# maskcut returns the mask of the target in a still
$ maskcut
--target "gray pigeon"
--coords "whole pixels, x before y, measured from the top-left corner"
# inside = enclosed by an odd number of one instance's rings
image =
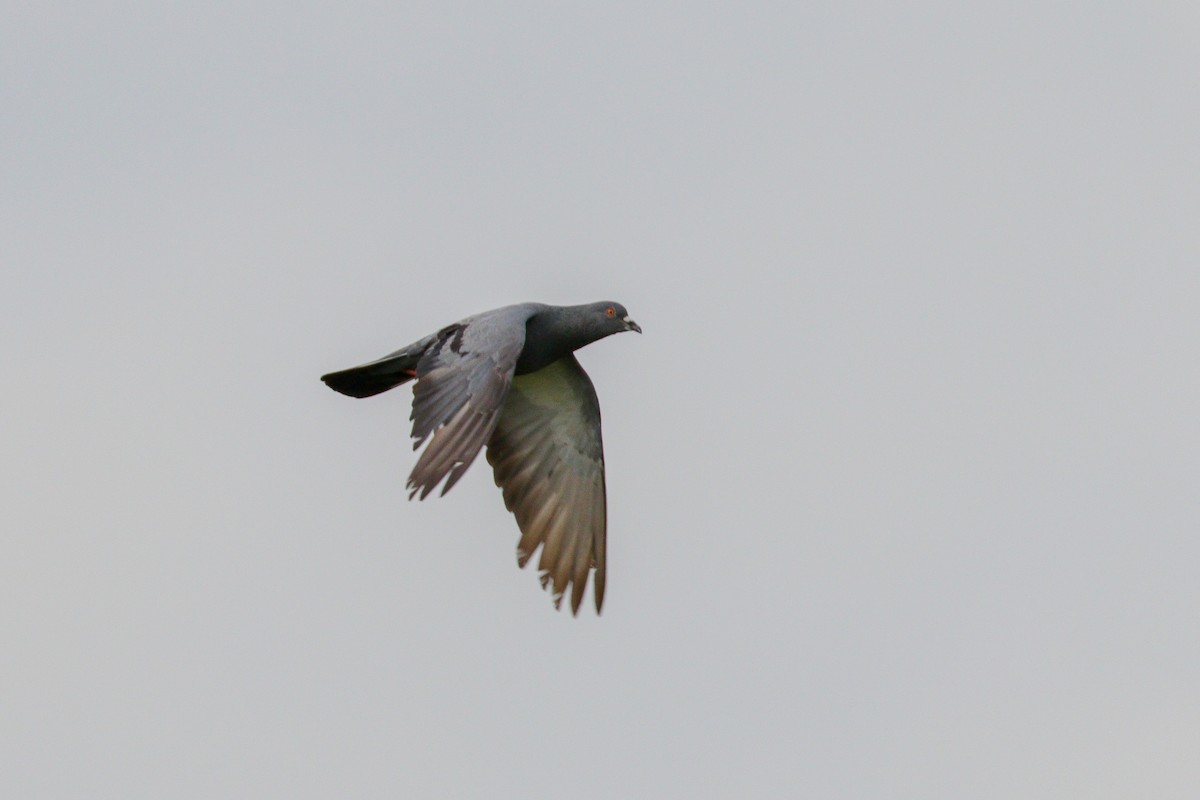
[[[442,496],[462,477],[485,443],[497,486],[502,488],[506,507],[515,515],[522,534],[516,555],[522,568],[540,545],[541,585],[551,585],[557,608],[570,586],[572,612],[577,613],[584,594],[589,571],[594,570],[593,588],[597,614],[602,608],[605,585],[606,504],[600,410],[594,387],[572,352],[612,333],[641,330],[618,302],[561,307],[530,303],[507,306],[466,318],[374,362],[321,376],[333,390],[357,398],[369,397],[416,379],[412,413],[414,450],[433,437],[408,478],[409,497],[425,498],[445,479]]]

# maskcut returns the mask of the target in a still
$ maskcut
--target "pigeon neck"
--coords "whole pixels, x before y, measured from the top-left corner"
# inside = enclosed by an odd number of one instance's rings
[[[525,346],[516,366],[516,374],[525,374],[536,371],[588,344],[608,334],[608,331],[601,332],[586,324],[590,318],[583,311],[584,307],[568,306],[564,307],[550,307],[535,314],[527,320]]]

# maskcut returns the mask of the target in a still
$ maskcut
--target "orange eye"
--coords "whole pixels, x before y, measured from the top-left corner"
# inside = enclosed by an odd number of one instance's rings
[[[615,309],[611,307],[610,307],[608,308],[607,308],[605,313],[609,317],[614,317],[615,315]]]

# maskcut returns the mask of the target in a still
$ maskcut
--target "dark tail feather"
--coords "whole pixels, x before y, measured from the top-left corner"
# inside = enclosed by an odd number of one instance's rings
[[[415,353],[400,352],[363,365],[327,374],[320,379],[328,386],[339,393],[358,398],[370,397],[406,383],[416,377],[416,368],[421,354],[419,350]]]

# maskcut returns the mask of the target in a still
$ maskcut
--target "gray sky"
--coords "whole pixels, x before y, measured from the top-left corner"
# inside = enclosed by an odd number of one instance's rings
[[[0,796],[27,798],[480,797],[1195,798],[1200,790],[1200,491],[1200,232],[1200,14],[1193,3],[957,4],[208,3],[200,6],[9,4],[0,15],[0,329],[4,345],[0,474]],[[608,595],[604,616],[556,614],[532,572],[515,568],[517,529],[481,463],[443,500],[407,502],[409,390],[357,402],[328,391],[318,375],[381,355],[467,314],[520,300],[571,303],[619,299],[647,333],[607,339],[580,353],[604,407],[610,514]]]

